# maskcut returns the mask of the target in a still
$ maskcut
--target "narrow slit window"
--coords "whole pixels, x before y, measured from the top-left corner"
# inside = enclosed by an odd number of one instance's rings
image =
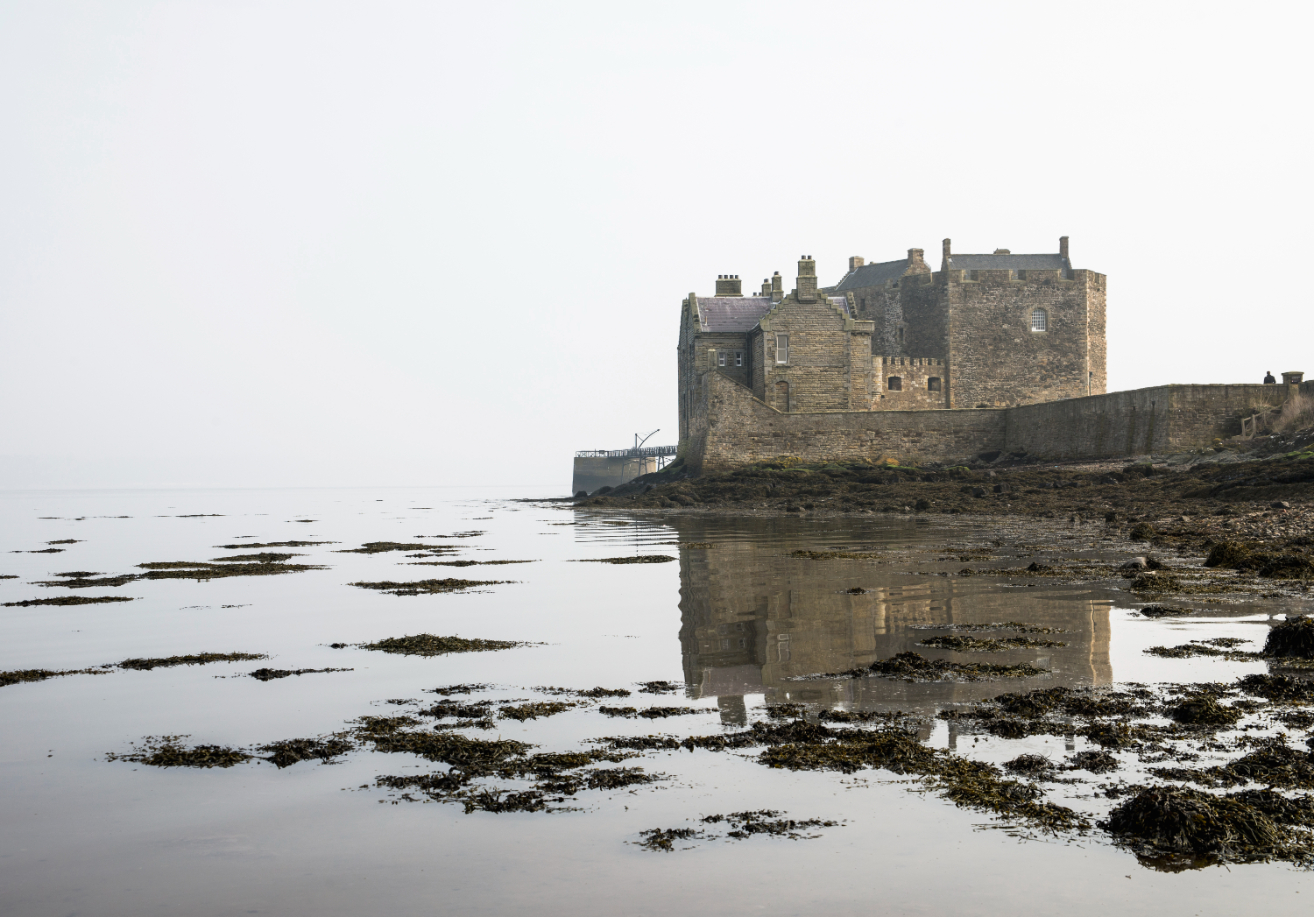
[[[887,391],[902,391],[902,379],[898,376],[890,376],[887,381]]]
[[[776,364],[787,364],[789,361],[789,334],[776,334]]]
[[[1046,332],[1048,323],[1046,310],[1042,308],[1037,308],[1033,310],[1031,317],[1031,330],[1034,332]]]

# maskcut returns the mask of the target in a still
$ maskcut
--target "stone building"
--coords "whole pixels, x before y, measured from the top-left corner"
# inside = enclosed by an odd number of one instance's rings
[[[782,413],[804,413],[1006,407],[1105,393],[1105,275],[1071,268],[1067,237],[1061,238],[1057,254],[1015,255],[1003,248],[991,254],[954,254],[945,239],[940,270],[932,273],[921,249],[909,249],[906,259],[868,264],[862,257],[851,257],[847,273],[832,287],[819,287],[814,259],[800,258],[795,288],[785,295],[779,271],[755,295],[744,296],[738,275],[719,276],[714,297],[690,294],[683,304],[678,351],[678,382],[681,443],[688,437],[703,374],[712,370],[750,391],[755,398]]]

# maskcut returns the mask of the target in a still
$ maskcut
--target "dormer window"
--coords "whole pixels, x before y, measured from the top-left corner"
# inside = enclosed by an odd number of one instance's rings
[[[1034,332],[1043,332],[1047,331],[1048,319],[1046,310],[1042,308],[1035,308],[1031,315],[1031,330]]]

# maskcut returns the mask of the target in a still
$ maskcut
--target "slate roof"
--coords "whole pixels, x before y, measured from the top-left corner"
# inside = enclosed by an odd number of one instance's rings
[[[758,322],[772,307],[771,298],[761,297],[701,297],[697,298],[701,322],[700,332],[747,332],[756,326]]]
[[[847,274],[834,288],[838,293],[855,289],[881,285],[900,278],[908,267],[906,258],[896,261],[867,264]]]
[[[1006,255],[984,254],[951,254],[947,267],[951,270],[1058,270],[1066,272],[1070,269],[1070,264],[1061,254],[1012,254]]]

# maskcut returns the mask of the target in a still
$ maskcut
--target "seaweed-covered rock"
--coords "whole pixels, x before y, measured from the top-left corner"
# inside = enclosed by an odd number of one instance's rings
[[[1144,522],[1139,522],[1130,529],[1129,538],[1133,541],[1151,541],[1157,533],[1151,524]]]
[[[1204,563],[1204,567],[1222,567],[1236,569],[1240,569],[1247,565],[1252,553],[1249,547],[1238,542],[1225,541],[1216,544],[1212,547]]]
[[[1292,617],[1272,628],[1268,634],[1262,654],[1269,657],[1292,657],[1309,658],[1314,657],[1314,617],[1302,615]]]
[[[1233,725],[1241,719],[1242,712],[1232,707],[1220,705],[1215,697],[1208,693],[1190,697],[1169,708],[1168,715],[1177,722],[1188,725],[1216,727]]]
[[[1157,787],[1144,790],[1112,810],[1108,819],[1102,826],[1121,841],[1147,853],[1204,855],[1241,860],[1265,860],[1284,856],[1292,847],[1292,838],[1258,808],[1233,798],[1216,796],[1189,788]]]

